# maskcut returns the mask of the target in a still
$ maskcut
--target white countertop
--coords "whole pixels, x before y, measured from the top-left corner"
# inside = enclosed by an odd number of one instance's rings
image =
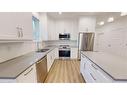
[[[87,51],[89,52],[82,51],[82,55],[83,54],[87,57],[102,69],[107,73],[115,80],[122,80],[120,81],[124,80],[127,80],[127,58],[122,58],[124,57],[119,56],[104,52],[93,52]]]

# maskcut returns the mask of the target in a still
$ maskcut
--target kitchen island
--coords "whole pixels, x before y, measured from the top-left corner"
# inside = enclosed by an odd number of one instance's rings
[[[85,69],[87,69],[87,65],[89,65],[88,68],[89,70],[86,70],[87,71],[89,71],[86,73],[93,72],[89,74],[91,75],[89,76],[92,76],[93,80],[96,80],[92,82],[126,82],[127,82],[127,59],[121,56],[115,55],[110,53],[102,52],[95,52],[87,51],[89,52],[82,51],[81,54],[82,55],[81,62],[82,65],[80,66],[81,72],[84,76],[85,78],[86,76],[85,71]],[[104,79],[100,79],[102,80],[100,81],[98,77],[101,77],[100,78],[102,77],[98,75],[101,74],[99,75],[103,75],[101,76],[105,78]],[[94,73],[96,72],[98,73],[99,71],[99,74],[98,74],[94,75],[96,74],[92,74]],[[99,76],[97,77],[96,78],[96,75]],[[109,81],[105,81],[105,79],[107,80]],[[84,64],[84,69],[83,67]],[[92,67],[92,71],[91,69]],[[87,81],[89,82],[89,80]],[[93,81],[90,81],[91,82]]]

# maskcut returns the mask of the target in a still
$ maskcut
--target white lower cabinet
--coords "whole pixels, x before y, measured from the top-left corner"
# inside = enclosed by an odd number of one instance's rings
[[[77,58],[78,48],[71,48],[71,57],[72,59],[76,59]]]
[[[16,82],[21,83],[37,83],[36,69],[35,63],[34,65],[33,65],[30,67],[20,75],[16,78]]]
[[[85,56],[83,55],[81,55],[81,59],[80,66],[80,70],[81,74],[83,74],[85,69]]]
[[[87,83],[104,83],[108,82],[109,83],[113,82],[112,78],[109,76],[97,66],[95,64],[82,54],[81,55],[81,60],[80,67],[80,71],[84,78]]]
[[[58,59],[59,58],[58,49],[59,48],[55,48],[54,52],[55,54],[55,59]]]
[[[49,71],[51,67],[53,58],[52,55],[52,51],[48,53],[47,56],[47,70]]]
[[[49,71],[54,61],[54,60],[58,58],[58,48],[53,49],[51,52],[50,51],[47,55],[47,65],[48,71]]]

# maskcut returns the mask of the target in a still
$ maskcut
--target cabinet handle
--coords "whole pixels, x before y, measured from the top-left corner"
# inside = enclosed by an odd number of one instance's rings
[[[23,37],[23,29],[21,28],[20,27],[21,37]]]
[[[20,36],[20,34],[19,27],[16,27],[17,31],[18,39]]]
[[[18,38],[20,38],[21,34],[20,36],[20,31],[18,29]]]
[[[24,74],[24,76],[28,75],[33,69],[32,67],[28,72]]]
[[[24,36],[23,33],[23,31],[21,31],[22,35],[22,38]]]
[[[97,70],[98,70],[92,63],[91,66]]]
[[[97,79],[95,78],[94,77],[90,72],[91,77],[95,80]]]

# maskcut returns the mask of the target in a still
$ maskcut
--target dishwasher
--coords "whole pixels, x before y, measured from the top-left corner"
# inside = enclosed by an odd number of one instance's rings
[[[47,71],[47,57],[46,56],[44,57],[36,63],[36,67],[37,77],[37,82],[40,83],[44,83],[45,80],[48,72]]]

